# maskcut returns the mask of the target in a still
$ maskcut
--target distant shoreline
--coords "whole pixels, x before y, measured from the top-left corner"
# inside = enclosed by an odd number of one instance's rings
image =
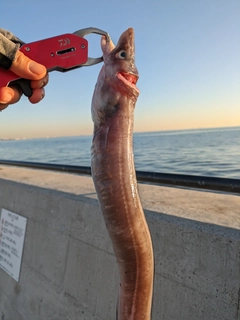
[[[226,129],[232,130],[240,128],[240,124],[239,126],[235,126],[217,127],[211,127],[205,128],[199,127],[201,128],[176,129],[170,130],[172,129],[167,130],[149,131],[139,131],[133,133],[135,134],[143,134],[166,133],[172,133],[177,132],[181,133],[186,132],[208,131],[223,130],[228,130]],[[64,138],[83,137],[88,137],[92,136],[92,134],[80,135],[82,134],[78,135],[74,135],[68,136],[69,135],[63,136],[58,136],[48,137],[50,136],[43,137],[25,138],[27,137],[18,138],[20,137],[14,138],[0,138],[0,142],[3,141],[20,141],[25,140],[44,139],[51,139]]]

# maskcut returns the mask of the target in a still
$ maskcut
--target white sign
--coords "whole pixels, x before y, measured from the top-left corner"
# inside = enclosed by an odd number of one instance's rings
[[[0,267],[6,272],[14,279],[17,281],[19,281],[20,270],[22,258],[23,247],[25,235],[26,225],[27,219],[19,215],[5,209],[2,209],[1,215],[0,226]]]

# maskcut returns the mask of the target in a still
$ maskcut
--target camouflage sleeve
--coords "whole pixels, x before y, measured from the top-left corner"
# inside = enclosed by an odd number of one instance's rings
[[[6,69],[10,69],[13,59],[14,61],[15,55],[16,53],[19,48],[19,47],[25,43],[15,36],[10,32],[0,28],[0,66]]]

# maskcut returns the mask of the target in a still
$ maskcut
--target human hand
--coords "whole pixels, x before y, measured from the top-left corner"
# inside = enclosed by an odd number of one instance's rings
[[[37,103],[42,100],[45,94],[44,86],[48,83],[48,76],[46,68],[42,65],[35,62],[24,55],[21,51],[17,51],[14,59],[10,68],[10,70],[22,78],[26,79],[31,80],[30,85],[32,89],[33,93],[31,97],[28,98],[31,103]],[[6,108],[9,104],[13,104],[19,101],[22,95],[21,89],[16,85],[11,85],[8,87],[4,87],[0,88],[0,111]]]

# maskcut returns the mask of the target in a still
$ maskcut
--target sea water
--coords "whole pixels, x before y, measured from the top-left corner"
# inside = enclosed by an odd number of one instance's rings
[[[134,133],[133,138],[135,161],[136,170],[167,173],[176,173],[194,175],[221,177],[240,179],[240,127],[232,127],[230,128],[200,129],[195,130],[164,131],[154,132]],[[73,165],[86,166],[90,166],[90,160],[91,154],[90,152],[92,136],[79,136],[77,137],[69,137],[49,138],[22,140],[0,140],[0,159],[49,163]]]

